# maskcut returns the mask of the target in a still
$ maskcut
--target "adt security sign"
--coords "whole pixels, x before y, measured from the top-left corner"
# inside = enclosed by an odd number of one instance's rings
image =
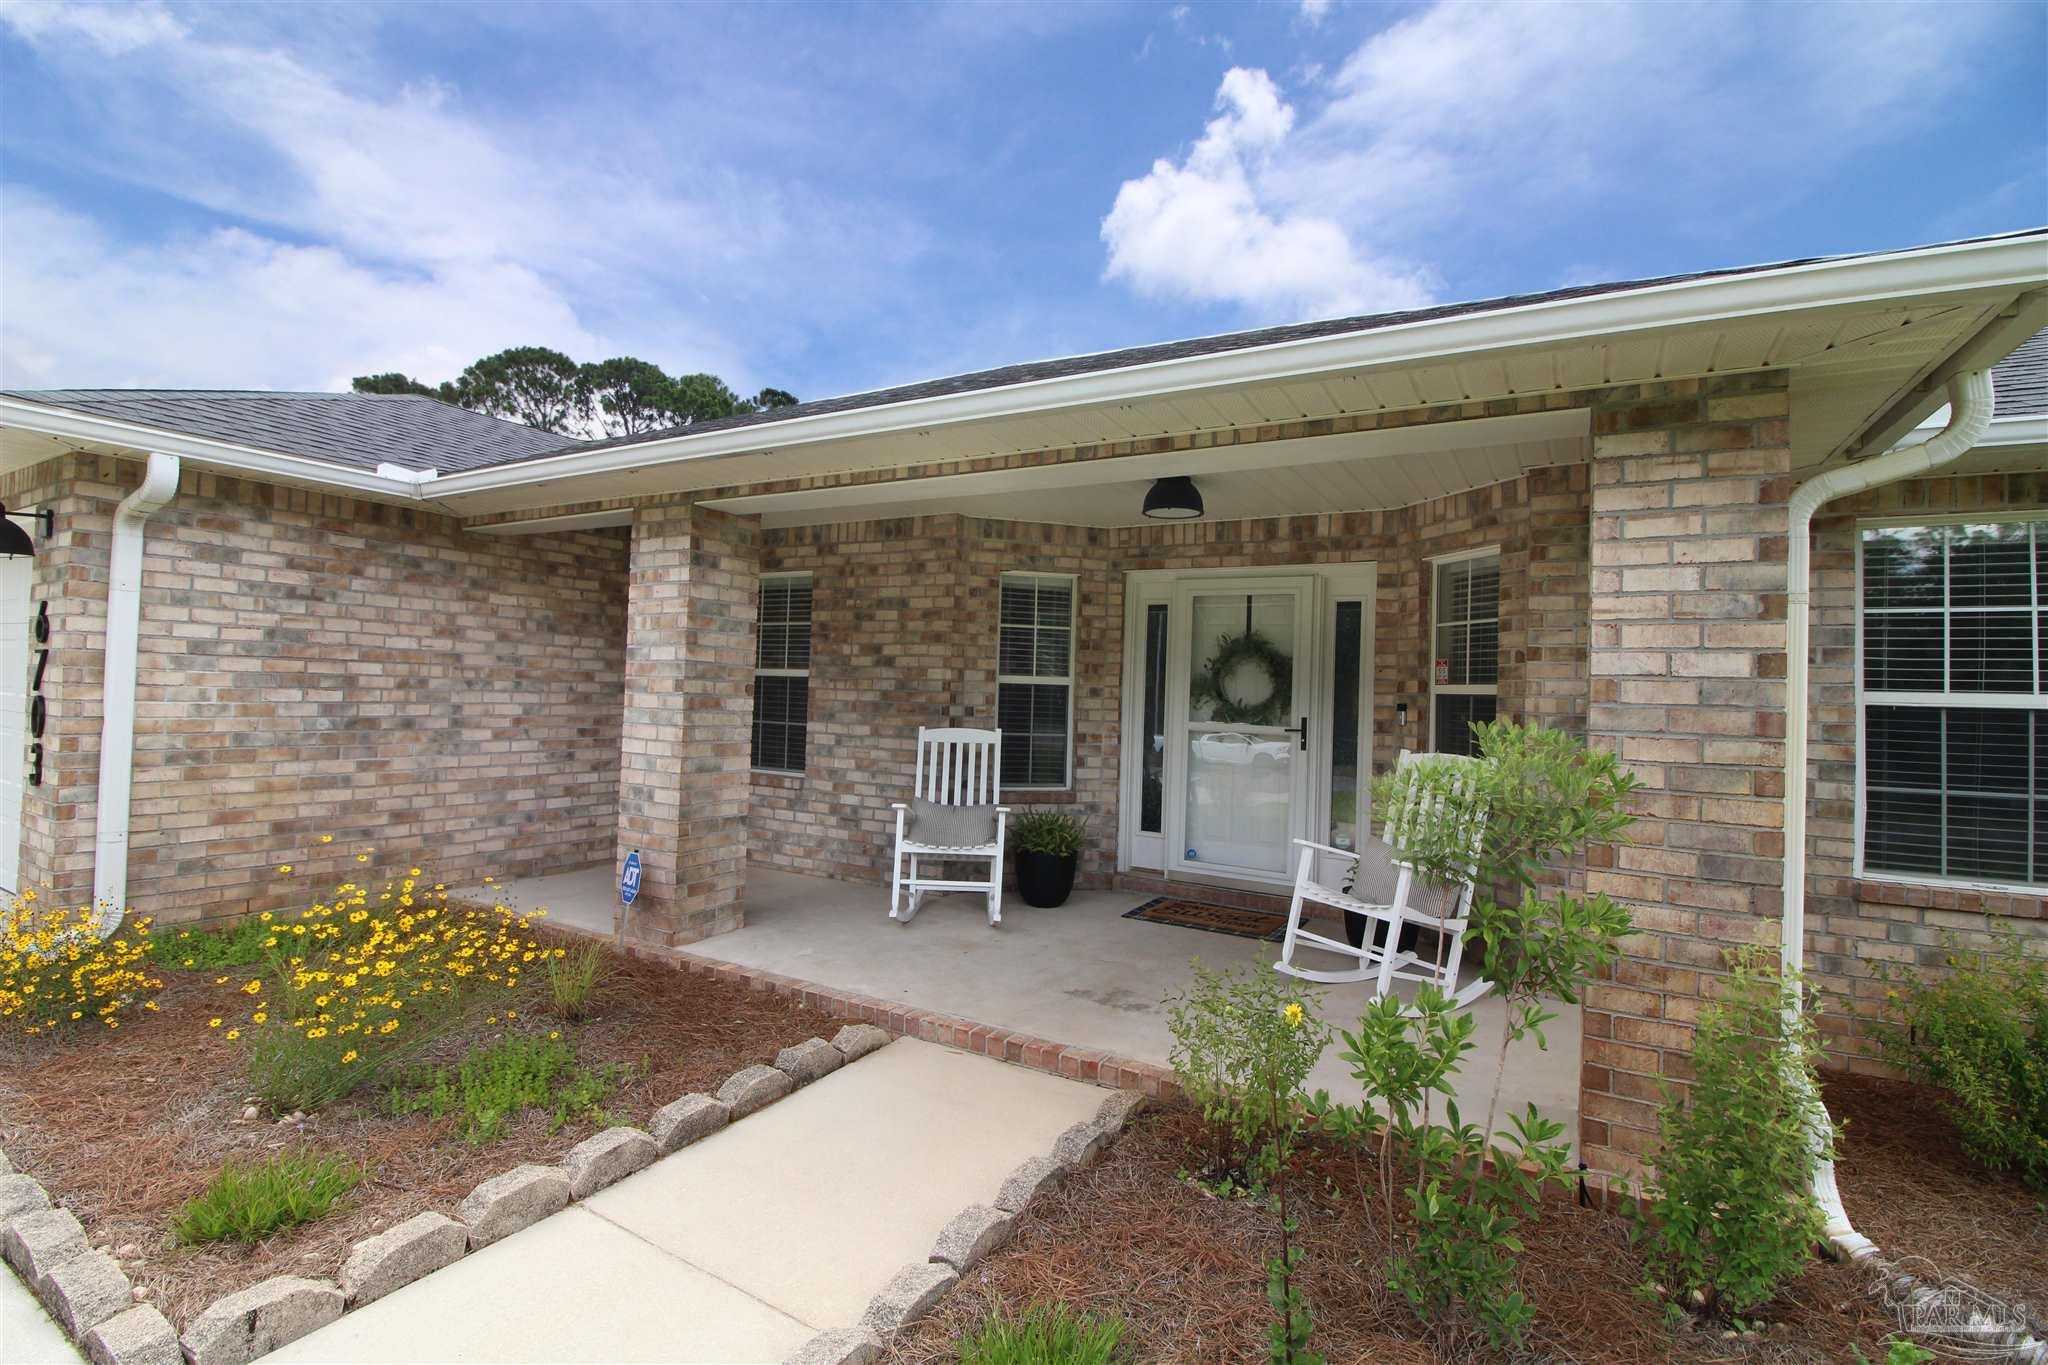
[[[638,850],[633,850],[628,856],[622,868],[619,885],[622,904],[629,906],[636,900],[641,885],[642,867],[641,859]]]

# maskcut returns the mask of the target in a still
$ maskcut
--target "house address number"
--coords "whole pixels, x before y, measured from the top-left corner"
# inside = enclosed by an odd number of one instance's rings
[[[31,743],[28,782],[29,786],[41,786],[43,771],[44,747],[43,738],[47,717],[47,704],[43,688],[50,650],[48,644],[50,635],[49,606],[47,599],[39,603],[33,626],[33,637],[36,647],[36,657],[31,689],[29,715]]]

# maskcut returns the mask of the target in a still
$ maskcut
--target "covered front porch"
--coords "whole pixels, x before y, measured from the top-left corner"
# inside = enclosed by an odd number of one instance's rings
[[[1273,962],[1277,944],[1123,917],[1148,895],[1111,889],[1081,890],[1058,909],[1035,909],[1012,899],[999,929],[991,929],[975,895],[934,896],[909,924],[888,920],[886,887],[791,873],[756,863],[747,869],[744,925],[681,949],[686,956],[808,982],[832,991],[861,995],[1143,1064],[1166,1067],[1172,1050],[1166,1002],[1191,982],[1193,962],[1215,969]],[[1578,1006],[1557,1002],[1547,1052],[1525,1041],[1511,1051],[1501,1106],[1504,1114],[1531,1104],[1577,1133],[1581,1025]],[[567,931],[610,937],[619,907],[616,868],[598,866],[553,876],[515,880],[494,888],[498,899],[516,909],[548,909],[547,922]],[[1370,995],[1369,983],[1328,988],[1320,1015],[1335,1028],[1353,1028]],[[1358,1090],[1334,1044],[1310,1078],[1309,1087],[1354,1100]],[[1473,1063],[1458,1080],[1458,1105],[1469,1117],[1484,1114],[1491,1068]],[[1501,1004],[1489,996],[1473,1006],[1483,1056],[1500,1034]]]

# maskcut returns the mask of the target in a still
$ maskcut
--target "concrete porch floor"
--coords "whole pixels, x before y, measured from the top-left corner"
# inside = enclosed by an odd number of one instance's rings
[[[1275,961],[1278,945],[1121,917],[1146,897],[1116,891],[1079,891],[1060,909],[1036,910],[1009,894],[1001,927],[989,927],[980,896],[931,896],[907,925],[887,919],[887,889],[749,865],[744,927],[688,946],[693,955],[755,968],[1149,1063],[1167,1065],[1172,1044],[1165,999],[1190,983],[1193,958],[1213,969]],[[1580,1044],[1580,1010],[1559,1002],[1547,1052],[1528,1039],[1511,1050],[1501,1102],[1503,1116],[1532,1102],[1576,1139]],[[609,937],[617,907],[616,870],[603,866],[502,884],[495,898],[514,909],[548,908],[546,923]],[[1460,1110],[1469,1122],[1483,1118],[1503,1012],[1498,998],[1476,1003],[1478,1051],[1470,1056],[1457,1088]],[[1321,1015],[1336,1028],[1353,1027],[1370,995],[1367,984],[1328,987]],[[1308,1083],[1350,1101],[1358,1092],[1334,1042]]]

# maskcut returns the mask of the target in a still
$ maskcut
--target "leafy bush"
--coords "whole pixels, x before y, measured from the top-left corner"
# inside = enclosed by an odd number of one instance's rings
[[[1083,842],[1085,825],[1081,819],[1069,813],[1055,810],[1033,810],[1019,813],[1010,821],[1008,838],[1018,851],[1066,857],[1079,855]]]
[[[108,917],[89,907],[73,908],[46,904],[35,890],[26,890],[12,897],[0,917],[0,1025],[33,1036],[87,1021],[118,1029],[123,1013],[136,1006],[151,1013],[158,1009],[153,996],[163,983],[149,974],[150,942],[148,919],[136,920],[114,929],[107,924]]]
[[[1804,1269],[1812,1248],[1824,1234],[1824,1219],[1811,1193],[1811,1179],[1829,1144],[1816,1141],[1809,1124],[1816,1118],[1818,1037],[1793,984],[1769,975],[1756,949],[1732,955],[1733,974],[1700,1019],[1691,1053],[1695,1077],[1687,1095],[1667,1091],[1659,1116],[1660,1147],[1646,1215],[1632,1211],[1650,1265],[1670,1298],[1700,1302],[1709,1313],[1741,1315],[1766,1302]]]
[[[1302,1252],[1289,1241],[1297,1226],[1288,1210],[1287,1174],[1304,1115],[1302,1085],[1330,1042],[1330,1030],[1316,1015],[1321,993],[1257,965],[1221,975],[1195,965],[1195,986],[1170,1002],[1169,1025],[1175,1039],[1170,1058],[1185,1095],[1203,1109],[1220,1161],[1211,1174],[1253,1192],[1270,1191],[1280,1226],[1280,1253],[1268,1261],[1268,1300],[1277,1317],[1269,1329],[1269,1359],[1279,1365],[1320,1365],[1321,1357],[1308,1350],[1314,1321],[1295,1280]]]
[[[377,890],[352,882],[288,920],[263,914],[265,969],[239,987],[251,999],[248,1067],[253,1089],[275,1111],[314,1110],[368,1083],[385,1069],[485,1014],[517,1019],[516,997],[524,972],[564,950],[544,948],[528,936],[529,920],[502,907],[483,908],[450,904],[444,888],[423,889],[419,868]]]
[[[199,970],[243,967],[262,962],[265,958],[264,940],[272,934],[271,926],[262,919],[248,918],[214,929],[188,927],[158,936],[153,945],[154,961],[168,967]]]
[[[550,951],[545,964],[551,1007],[558,1016],[570,1022],[579,1022],[589,1017],[595,1007],[611,969],[611,957],[603,944],[593,942],[581,945],[564,953],[559,950]]]
[[[184,1205],[173,1226],[174,1239],[182,1245],[216,1241],[257,1242],[279,1230],[318,1219],[364,1178],[360,1167],[340,1155],[301,1148],[282,1152],[264,1161],[231,1161],[213,1179],[204,1193]]]
[[[1075,1313],[1063,1303],[1037,1305],[1018,1315],[1007,1314],[999,1302],[981,1323],[962,1334],[958,1344],[959,1365],[1110,1365],[1119,1358],[1118,1350],[1128,1326],[1122,1319]]]
[[[550,1116],[549,1132],[556,1131],[573,1116],[588,1116],[602,1121],[601,1103],[617,1086],[628,1068],[618,1064],[578,1067],[572,1047],[552,1033],[548,1037],[516,1036],[474,1050],[457,1066],[431,1067],[405,1079],[391,1091],[391,1106],[394,1114],[424,1113],[436,1119],[455,1113],[462,1117],[461,1133],[472,1144],[482,1144],[498,1137],[509,1120],[529,1109],[543,1110]]]
[[[1947,975],[1933,982],[1888,972],[1887,998],[1899,1016],[1878,1030],[1885,1056],[1915,1079],[1938,1087],[1971,1155],[1993,1169],[2015,1169],[2031,1187],[2048,1192],[2048,961],[2029,956],[2017,934],[2005,932],[1990,952],[1964,950],[1952,935],[1947,938]]]

